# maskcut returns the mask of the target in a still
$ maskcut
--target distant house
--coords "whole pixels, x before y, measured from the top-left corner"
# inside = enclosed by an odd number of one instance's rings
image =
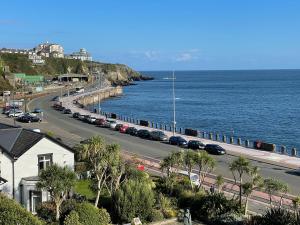
[[[35,53],[40,56],[46,57],[63,58],[64,56],[64,50],[62,46],[60,45],[47,42],[46,43],[40,44],[36,47],[34,49]]]
[[[71,59],[75,59],[83,61],[92,61],[92,57],[91,57],[90,53],[89,53],[85,50],[87,49],[81,48],[79,52],[75,52],[69,55],[67,55],[64,57]]]
[[[42,133],[38,133],[31,130],[11,126],[4,124],[0,124],[0,192],[2,192],[13,198],[21,204],[28,210],[34,213],[36,212],[36,206],[42,202],[50,200],[48,192],[36,190],[36,184],[39,180],[38,175],[40,171],[55,163],[61,166],[66,166],[72,169],[74,168],[74,153],[72,149],[57,140]]]
[[[1,48],[0,51],[0,53],[4,53],[15,54],[21,54],[28,55],[33,53],[33,50],[31,49],[17,49],[5,48]]]

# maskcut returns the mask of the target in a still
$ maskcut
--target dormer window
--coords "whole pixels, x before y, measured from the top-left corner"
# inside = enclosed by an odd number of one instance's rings
[[[52,158],[52,154],[46,154],[42,155],[38,155],[38,163],[39,171],[43,170],[44,169],[45,169],[51,165],[52,165],[53,161]]]

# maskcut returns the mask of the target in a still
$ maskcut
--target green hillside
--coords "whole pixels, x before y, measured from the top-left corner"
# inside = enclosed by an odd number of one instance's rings
[[[0,58],[5,66],[9,66],[10,72],[14,73],[39,74],[43,74],[48,80],[60,74],[68,73],[87,74],[91,74],[92,71],[99,71],[104,73],[107,79],[113,83],[118,84],[127,84],[131,81],[135,80],[148,79],[150,78],[144,77],[138,72],[137,72],[125,65],[119,64],[114,64],[95,62],[82,61],[78,60],[61,58],[45,58],[46,62],[44,65],[35,65],[30,61],[26,55],[18,54],[10,54],[6,53],[4,54],[0,54]]]

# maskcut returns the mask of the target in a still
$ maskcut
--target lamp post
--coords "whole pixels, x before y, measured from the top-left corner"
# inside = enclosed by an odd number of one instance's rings
[[[98,79],[99,79],[98,83],[99,81],[99,87],[98,102],[98,113],[100,114],[101,109],[100,105],[101,97],[100,96],[101,92],[100,94],[101,86],[101,73],[99,73]]]
[[[175,90],[175,73],[173,70],[172,85],[173,101],[173,135],[175,135],[176,125],[176,105]]]

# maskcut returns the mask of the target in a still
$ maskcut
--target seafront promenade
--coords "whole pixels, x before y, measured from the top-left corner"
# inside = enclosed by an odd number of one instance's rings
[[[198,140],[206,144],[217,144],[223,147],[228,152],[226,153],[235,156],[242,155],[250,159],[271,164],[278,165],[288,168],[295,169],[300,169],[300,158],[276,153],[272,152],[263,151],[232,144],[229,144],[217,141],[210,140],[197,137],[193,137],[181,134],[175,133],[181,136],[187,140]],[[91,112],[86,109],[78,107],[78,104],[74,104],[78,98],[81,98],[85,96],[89,96],[95,94],[100,91],[102,92],[109,90],[109,86],[100,90],[95,90],[73,96],[64,97],[60,99],[62,106],[63,106],[72,110],[72,112],[78,112],[84,115],[90,115],[97,118],[105,118],[103,115],[96,113]],[[126,123],[138,129],[158,130],[159,129],[147,127],[132,123],[125,122],[121,120],[117,120],[117,123]],[[169,137],[173,135],[173,133],[169,131],[164,131],[167,136]]]

